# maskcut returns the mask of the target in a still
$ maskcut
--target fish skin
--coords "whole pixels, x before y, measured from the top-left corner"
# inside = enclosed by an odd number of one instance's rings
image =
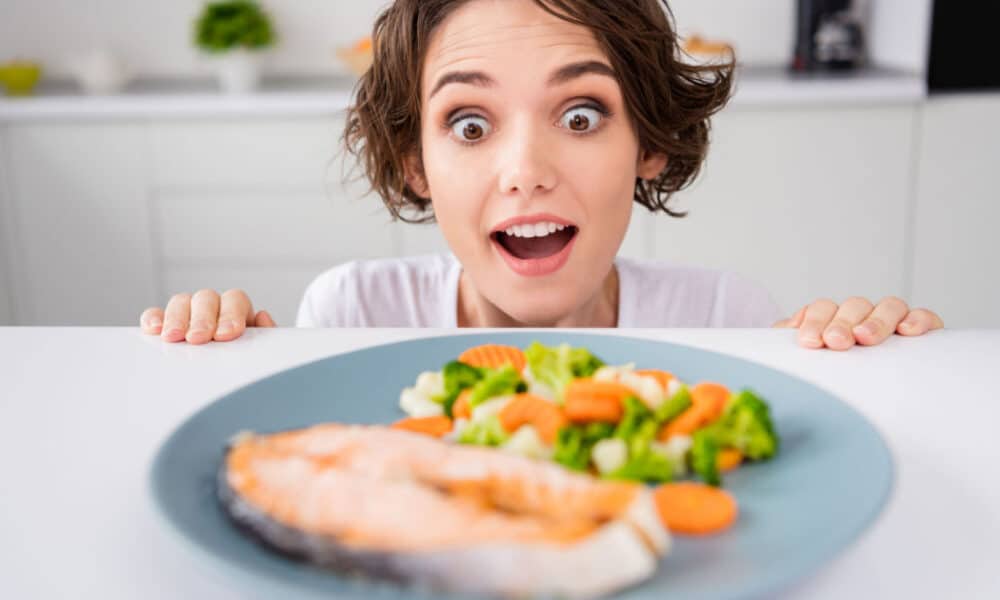
[[[556,596],[574,598],[596,597],[636,584],[649,577],[656,569],[661,555],[669,549],[669,536],[659,523],[650,493],[642,487],[619,518],[599,526],[583,539],[561,546],[549,543],[524,543],[510,540],[407,551],[370,549],[346,543],[334,536],[306,531],[283,523],[246,499],[233,487],[227,461],[224,457],[218,471],[218,497],[230,519],[257,540],[284,554],[341,572],[442,592],[469,593],[505,597]],[[367,429],[383,442],[384,428],[362,428],[355,426],[342,428],[349,435],[363,435]],[[393,432],[392,436],[419,436],[396,441],[424,445],[424,437],[406,432]],[[511,457],[544,472],[555,465],[541,464],[518,457]],[[482,462],[498,453],[494,450],[462,447],[461,451],[484,452]],[[445,443],[428,438],[434,445]]]

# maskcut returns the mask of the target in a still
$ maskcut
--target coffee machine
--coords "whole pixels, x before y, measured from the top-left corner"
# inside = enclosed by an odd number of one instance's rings
[[[794,55],[790,68],[794,71],[846,70],[862,67],[865,57],[865,49],[862,16],[864,7],[859,0],[797,0],[797,17]]]

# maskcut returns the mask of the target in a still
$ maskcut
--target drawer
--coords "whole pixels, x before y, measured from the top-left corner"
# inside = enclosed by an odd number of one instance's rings
[[[307,189],[320,189],[324,181],[339,181],[341,172],[338,159],[344,119],[332,117],[295,119],[202,121],[158,123],[151,125],[152,181],[155,186],[197,187],[202,186],[297,186]]]
[[[388,212],[376,197],[348,198],[343,196],[301,192],[220,190],[214,191],[158,191],[154,196],[155,235],[160,257],[167,263],[196,264],[205,261],[286,261],[304,260],[317,262],[388,256],[394,254],[396,244]]]

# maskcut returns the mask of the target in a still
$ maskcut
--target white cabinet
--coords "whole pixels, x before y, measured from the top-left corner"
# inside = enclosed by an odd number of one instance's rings
[[[401,251],[397,231],[380,201],[375,196],[364,196],[366,186],[360,181],[345,183],[340,144],[343,118],[192,120],[155,122],[149,127],[152,149],[149,182],[154,228],[154,250],[159,267],[159,304],[173,293],[208,287],[221,291],[235,286],[246,290],[257,308],[266,308],[282,326],[293,326],[298,303],[308,282],[326,268],[348,260],[393,256]]]
[[[139,311],[152,300],[155,277],[150,242],[149,196],[146,181],[148,168],[146,130],[136,123],[95,124],[11,124],[7,130],[7,165],[11,173],[5,178],[9,194],[10,224],[17,249],[12,274],[18,320],[20,325],[118,325],[136,322]]]
[[[291,326],[304,288],[320,272],[345,260],[447,251],[436,225],[393,224],[379,199],[365,195],[365,182],[341,183],[340,140],[343,116],[278,117],[258,115],[238,118],[158,118],[69,121],[24,120],[0,125],[0,325],[133,325],[146,305],[163,304],[172,293],[208,288],[245,288],[258,308],[267,308],[281,325]],[[1000,326],[1000,278],[995,277],[1000,256],[1000,197],[991,179],[1000,150],[1000,94],[872,106],[732,107],[715,119],[707,164],[694,186],[679,193],[677,207],[691,211],[685,220],[650,214],[638,206],[621,254],[738,271],[763,283],[787,313],[819,297],[898,295],[941,312],[949,326]]]
[[[676,207],[690,212],[683,220],[659,215],[652,226],[654,257],[680,263],[734,270],[755,279],[766,287],[788,315],[809,301],[829,296],[838,301],[849,295],[862,295],[875,300],[889,294],[904,294],[904,255],[907,201],[910,192],[912,133],[916,109],[912,104],[903,106],[798,108],[726,111],[715,118],[707,164],[693,187],[679,193]]]
[[[13,283],[11,277],[11,267],[14,263],[13,257],[14,247],[11,237],[13,230],[10,220],[10,210],[8,193],[9,177],[6,168],[6,127],[0,126],[0,326],[9,326],[15,323],[13,308]]]
[[[933,308],[939,312],[949,327],[1000,327],[1000,190],[996,178],[1000,162],[1000,94],[935,96],[925,105],[920,133],[917,198],[914,224],[913,299],[915,303]]]

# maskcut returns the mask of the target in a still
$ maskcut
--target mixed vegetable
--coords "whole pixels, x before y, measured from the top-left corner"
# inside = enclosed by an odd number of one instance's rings
[[[438,372],[421,372],[414,386],[403,390],[399,405],[408,416],[393,426],[461,443],[496,447],[533,458],[552,460],[566,467],[608,478],[664,484],[693,475],[705,483],[678,482],[656,489],[657,503],[669,527],[690,533],[706,533],[730,524],[736,515],[736,504],[728,494],[716,489],[722,482],[722,474],[747,461],[767,460],[775,455],[780,445],[766,403],[747,388],[734,393],[719,383],[703,382],[689,386],[667,371],[608,365],[585,348],[574,348],[566,344],[551,348],[534,341],[527,349],[492,344],[470,348]],[[694,517],[670,524],[666,506],[674,519],[695,501],[701,507]]]

